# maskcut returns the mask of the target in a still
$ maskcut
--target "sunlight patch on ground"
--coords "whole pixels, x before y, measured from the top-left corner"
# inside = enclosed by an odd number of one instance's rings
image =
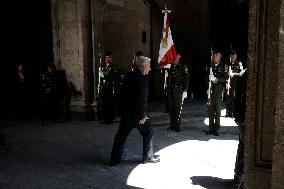
[[[160,155],[161,162],[154,164],[139,164],[129,175],[127,181],[127,185],[142,188],[180,188],[178,189],[187,188],[204,188],[201,186],[192,184],[191,177],[196,176],[209,176],[224,179],[233,179],[235,159],[237,151],[238,140],[219,140],[211,139],[207,141],[190,140],[177,143],[167,147],[156,153]]]
[[[234,120],[233,118],[226,118],[224,117],[226,113],[226,109],[222,109],[224,110],[221,110],[221,116],[224,116],[220,118],[220,125],[223,126],[237,126],[237,125]],[[209,118],[206,118],[204,121],[205,124],[208,125],[209,125]]]

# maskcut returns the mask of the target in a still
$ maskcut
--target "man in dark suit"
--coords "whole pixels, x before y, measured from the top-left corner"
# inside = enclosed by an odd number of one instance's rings
[[[136,66],[133,70],[126,74],[122,88],[121,97],[121,119],[120,123],[119,128],[114,139],[111,155],[111,160],[110,165],[113,166],[121,162],[121,159],[123,152],[124,145],[127,137],[133,128],[137,128],[140,133],[143,137],[143,156],[142,163],[155,163],[159,161],[159,159],[153,157],[152,141],[153,133],[153,129],[147,116],[148,87],[148,78],[147,76],[150,70],[150,63],[151,59],[143,56],[139,56],[136,60]]]

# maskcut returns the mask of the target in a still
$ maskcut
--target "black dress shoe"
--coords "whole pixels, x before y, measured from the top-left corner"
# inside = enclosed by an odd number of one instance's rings
[[[215,131],[213,134],[215,135],[213,136],[219,136],[219,131]]]
[[[214,133],[212,131],[208,131],[207,130],[206,135],[210,135]]]
[[[175,131],[175,128],[171,127],[167,128],[167,131]]]
[[[151,158],[153,159],[147,159],[142,161],[143,164],[152,163],[156,163],[160,162],[160,159],[156,158]]]
[[[153,158],[159,159],[160,157],[160,155],[153,155]]]

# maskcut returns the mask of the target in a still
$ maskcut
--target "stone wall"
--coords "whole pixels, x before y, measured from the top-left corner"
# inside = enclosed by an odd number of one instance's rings
[[[64,0],[60,1],[56,0],[52,0],[52,21],[53,25],[54,47],[55,64],[57,67],[66,71],[67,79],[72,92],[71,110],[75,112],[80,112],[83,114],[90,111],[90,103],[92,102],[91,87],[93,79],[92,78],[92,44],[90,18],[90,0]]]
[[[248,54],[249,60],[248,65],[249,79],[248,77],[247,98],[246,127],[245,138],[245,188],[252,189],[266,189],[271,188],[271,177],[274,182],[275,188],[282,188],[277,187],[279,183],[283,183],[283,171],[278,171],[283,169],[283,161],[278,159],[283,153],[283,141],[281,129],[284,125],[279,116],[283,117],[282,112],[283,107],[279,105],[283,93],[281,87],[281,78],[277,73],[281,72],[283,61],[281,61],[281,54],[283,54],[283,47],[281,50],[279,38],[284,34],[279,33],[281,10],[281,1],[262,1],[250,0],[249,28],[248,45]],[[273,175],[272,173],[273,166]]]
[[[279,29],[279,34],[276,36],[279,50],[278,49],[279,57],[277,62],[278,70],[277,74],[278,76],[277,90],[276,105],[276,111],[275,130],[275,134],[273,154],[272,178],[272,189],[278,189],[284,187],[284,102],[284,74],[283,76],[284,70],[284,11],[283,13],[284,7],[284,1],[280,1],[274,5],[276,9],[275,13],[279,13],[279,20],[276,22],[280,24]],[[281,10],[282,12],[277,12]]]
[[[123,72],[129,71],[135,52],[139,50],[143,52],[146,56],[150,56],[150,10],[144,2],[140,0],[124,1],[109,0],[105,6],[104,25],[104,44],[105,50],[110,50],[114,53],[113,57],[114,63],[118,65],[119,70]],[[146,32],[146,41],[142,43],[142,31]]]

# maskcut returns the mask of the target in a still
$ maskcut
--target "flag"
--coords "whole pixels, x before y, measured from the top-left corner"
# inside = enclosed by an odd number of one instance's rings
[[[174,44],[171,33],[169,21],[168,14],[170,11],[166,9],[164,12],[164,19],[162,32],[162,36],[160,45],[158,62],[160,66],[160,68],[163,68],[165,65],[170,64],[174,61],[176,57],[176,53]]]

